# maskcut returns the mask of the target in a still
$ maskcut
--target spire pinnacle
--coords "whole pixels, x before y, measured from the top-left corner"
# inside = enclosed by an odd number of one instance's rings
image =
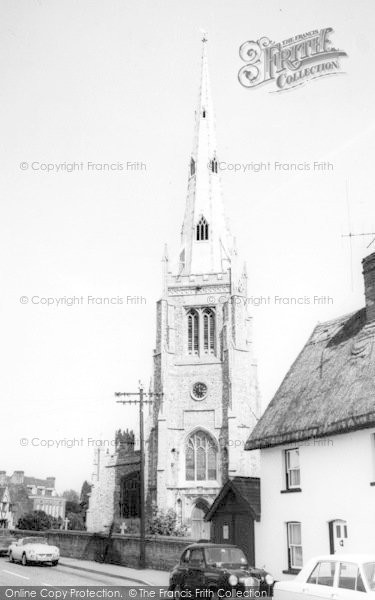
[[[232,245],[228,228],[225,219],[217,157],[214,113],[211,95],[207,56],[208,38],[206,31],[202,31],[202,43],[201,76],[197,109],[195,115],[195,132],[193,150],[190,159],[187,197],[185,215],[182,229],[179,274],[219,273],[227,270],[229,266]]]

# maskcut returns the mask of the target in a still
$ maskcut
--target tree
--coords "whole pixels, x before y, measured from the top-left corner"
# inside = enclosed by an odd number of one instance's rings
[[[53,529],[58,530],[62,529],[63,525],[63,520],[61,516],[57,517],[58,518],[50,516],[50,528]]]
[[[89,494],[90,496],[92,486],[85,480],[83,484],[82,485],[80,497],[80,503],[82,507],[83,508],[87,508],[89,501]]]
[[[73,502],[78,504],[80,501],[79,495],[78,494],[75,490],[71,489],[67,490],[65,490],[62,495],[68,501]]]
[[[82,515],[74,512],[68,512],[66,516],[69,521],[68,525],[68,529],[71,530],[84,530],[85,528],[85,524]]]
[[[82,486],[81,491],[80,500],[80,504],[82,512],[82,516],[85,523],[86,520],[86,514],[89,504],[89,496],[91,492],[92,486],[85,480]]]
[[[47,530],[51,528],[51,517],[41,510],[35,510],[31,512],[24,515],[18,520],[17,527],[19,529],[38,531]]]
[[[81,507],[80,503],[68,500],[66,503],[65,508],[66,513],[81,513]]]

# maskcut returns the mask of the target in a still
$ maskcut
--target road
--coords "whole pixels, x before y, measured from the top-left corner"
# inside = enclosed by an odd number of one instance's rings
[[[74,564],[70,558],[70,565],[60,564],[54,568],[48,565],[29,565],[25,567],[18,563],[10,563],[8,557],[0,557],[0,586],[41,586],[45,587],[52,586],[116,586],[139,585],[135,579],[129,576],[129,579],[126,578],[126,567],[120,567],[112,568],[113,574],[100,573],[100,570],[106,569],[106,565],[99,565],[97,571],[93,572],[89,572],[85,567],[81,568],[83,561],[76,561]],[[96,568],[91,562],[88,567]],[[107,571],[111,570],[107,566]]]

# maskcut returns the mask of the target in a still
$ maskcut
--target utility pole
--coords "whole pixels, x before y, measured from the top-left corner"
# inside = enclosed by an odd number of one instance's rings
[[[124,396],[125,397],[138,397],[137,399],[119,400],[115,401],[118,403],[125,404],[139,404],[139,425],[140,447],[140,545],[139,568],[144,569],[146,565],[145,546],[146,537],[145,532],[145,464],[144,441],[144,414],[143,410],[144,404],[152,404],[154,395],[160,397],[164,394],[145,393],[142,383],[139,381],[139,388],[138,392],[115,392],[116,397]]]

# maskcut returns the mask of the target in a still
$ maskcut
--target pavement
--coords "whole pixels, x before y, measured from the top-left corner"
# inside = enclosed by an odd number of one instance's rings
[[[169,572],[150,569],[137,569],[123,566],[84,560],[80,560],[73,558],[61,557],[59,564],[61,566],[66,566],[72,569],[76,569],[89,572],[104,574],[109,577],[123,578],[127,580],[132,579],[136,585],[167,586],[169,582]]]

